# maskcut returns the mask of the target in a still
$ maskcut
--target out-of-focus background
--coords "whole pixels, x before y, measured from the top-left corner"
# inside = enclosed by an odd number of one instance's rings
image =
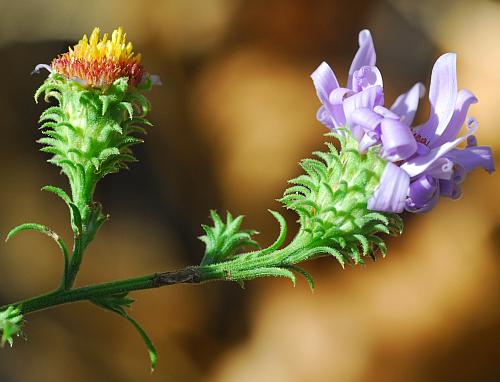
[[[357,32],[367,26],[373,33],[388,103],[419,80],[428,83],[433,62],[442,52],[457,51],[459,86],[473,90],[481,102],[470,109],[479,122],[478,140],[500,150],[499,96],[500,80],[500,3],[491,1],[404,0],[364,1],[211,0],[126,1],[2,0],[0,6],[1,137],[0,234],[5,235],[12,226],[27,221],[43,222],[70,239],[66,208],[53,196],[38,191],[45,183],[67,187],[57,170],[46,163],[47,155],[37,151],[37,117],[46,105],[34,105],[32,95],[46,75],[29,76],[36,63],[48,63],[96,25],[109,32],[118,26],[124,27],[149,72],[159,74],[164,84],[151,92],[153,124],[145,144],[135,150],[140,160],[129,171],[107,177],[100,185],[95,196],[112,216],[88,251],[78,281],[80,285],[175,268],[197,263],[201,259],[200,223],[207,223],[209,208],[246,215],[245,227],[259,229],[262,244],[271,243],[278,230],[267,208],[280,208],[277,202],[288,179],[300,173],[296,162],[322,146],[324,129],[314,118],[318,103],[309,75],[323,59],[329,62],[343,82],[357,44]],[[344,271],[333,259],[321,259],[305,266],[316,277],[317,289],[312,294],[304,281],[295,288],[282,279],[251,281],[244,290],[237,285],[217,283],[200,286],[178,286],[138,293],[132,313],[152,335],[160,354],[158,370],[151,376],[145,350],[137,333],[124,320],[84,302],[27,316],[26,333],[29,341],[18,340],[13,348],[0,349],[0,382],[104,381],[314,382],[377,381],[500,381],[500,177],[479,170],[469,175],[458,203],[443,199],[433,211],[423,216],[407,215],[404,236],[389,240],[389,256],[365,267],[349,267]],[[34,232],[0,246],[0,305],[52,289],[57,284],[63,261],[52,242]],[[426,120],[428,105],[417,119]],[[295,217],[289,213],[286,217],[293,228]]]

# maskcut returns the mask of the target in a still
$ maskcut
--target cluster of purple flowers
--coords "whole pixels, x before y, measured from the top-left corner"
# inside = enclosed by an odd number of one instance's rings
[[[474,117],[467,120],[465,134],[460,135],[470,105],[478,101],[469,90],[457,90],[456,65],[456,55],[448,52],[437,59],[432,71],[429,93],[430,115],[425,123],[412,127],[419,100],[425,95],[425,86],[418,82],[408,91],[397,98],[390,108],[385,108],[382,75],[376,66],[376,55],[371,34],[367,29],[359,33],[359,48],[352,62],[346,87],[340,87],[333,71],[325,61],[311,75],[319,98],[322,104],[317,113],[318,120],[331,130],[347,128],[359,143],[359,151],[363,153],[376,144],[380,147],[380,155],[388,162],[381,177],[380,183],[368,203],[369,209],[387,212],[401,212],[405,209],[412,212],[426,212],[433,208],[441,195],[455,199],[460,196],[460,185],[467,173],[480,166],[489,172],[495,171],[491,148],[486,146],[478,146],[474,134],[478,125]],[[462,142],[466,142],[465,147],[457,148]]]

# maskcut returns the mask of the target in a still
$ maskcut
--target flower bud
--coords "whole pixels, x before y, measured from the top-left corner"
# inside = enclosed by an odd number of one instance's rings
[[[73,199],[80,208],[90,203],[96,183],[106,175],[127,167],[127,163],[136,161],[130,147],[143,141],[135,136],[144,132],[143,126],[151,124],[144,118],[150,109],[149,101],[140,93],[151,88],[153,77],[146,74],[141,63],[141,55],[134,53],[132,44],[126,41],[126,36],[120,28],[114,31],[110,40],[106,33],[99,41],[99,29],[95,28],[89,39],[85,35],[72,49],[52,60],[51,73],[35,94],[35,100],[43,93],[47,102],[51,97],[57,104],[44,111],[40,118],[41,130],[47,136],[37,141],[45,146],[40,150],[53,154],[49,162],[59,166],[70,181]]]

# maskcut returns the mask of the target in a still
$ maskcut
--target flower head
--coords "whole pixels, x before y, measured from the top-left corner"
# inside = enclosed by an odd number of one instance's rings
[[[100,29],[95,27],[89,38],[85,35],[73,48],[69,48],[69,51],[55,58],[52,62],[51,67],[55,72],[78,82],[87,87],[95,87],[100,88],[109,86],[116,80],[122,77],[128,77],[129,85],[134,86],[138,85],[143,78],[145,72],[141,62],[141,54],[134,54],[132,42],[126,42],[126,35],[120,27],[112,32],[111,39],[105,34],[99,39]]]
[[[371,146],[379,146],[379,156],[388,161],[379,185],[368,202],[369,209],[387,212],[401,212],[405,209],[412,212],[424,212],[430,210],[441,196],[456,198],[460,195],[460,185],[467,173],[480,166],[490,172],[494,170],[491,148],[477,145],[474,135],[478,123],[472,118],[467,121],[467,132],[460,137],[459,132],[464,124],[469,106],[478,100],[469,90],[457,90],[456,67],[456,54],[448,53],[439,58],[433,68],[429,94],[431,112],[428,121],[414,128],[411,127],[420,100],[426,92],[422,83],[417,83],[407,92],[399,96],[390,108],[384,107],[383,81],[379,70],[376,66],[376,56],[371,35],[367,29],[359,32],[359,48],[351,64],[346,87],[340,87],[332,69],[324,61],[311,75],[319,98],[322,104],[317,113],[317,119],[330,129],[338,132],[345,128],[349,129],[354,139],[358,141],[358,151],[364,155]],[[466,140],[467,146],[461,149],[457,147]]]

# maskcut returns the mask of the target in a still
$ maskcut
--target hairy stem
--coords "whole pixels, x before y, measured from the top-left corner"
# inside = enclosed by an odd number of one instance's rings
[[[184,283],[192,283],[196,284],[210,279],[210,275],[203,276],[203,269],[199,267],[187,267],[180,270],[168,272],[156,273],[144,276],[122,280],[82,287],[69,290],[59,290],[11,304],[19,308],[22,314],[26,314],[63,304],[85,300],[89,300],[98,297],[107,296],[120,293],[153,288]],[[7,308],[7,306],[3,306],[0,310]]]
[[[191,266],[175,271],[156,273],[139,277],[86,286],[72,289],[68,283],[74,281],[75,273],[70,272],[67,281],[68,288],[64,290],[59,290],[11,304],[20,309],[22,315],[64,304],[122,293],[184,283],[197,284],[212,280],[243,281],[237,276],[242,272],[261,267],[284,266],[289,265],[285,258],[299,250],[294,239],[287,247],[273,252],[265,256],[254,258],[243,255],[234,259],[215,264],[204,266]],[[307,248],[306,242],[299,247]],[[6,307],[0,307],[0,311]]]

